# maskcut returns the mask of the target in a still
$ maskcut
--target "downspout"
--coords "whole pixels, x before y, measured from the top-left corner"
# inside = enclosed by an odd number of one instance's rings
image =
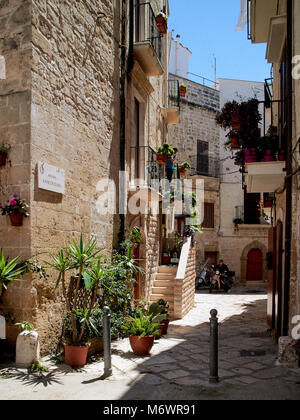
[[[287,144],[287,176],[286,201],[285,246],[285,267],[284,290],[283,324],[283,335],[287,336],[289,332],[289,309],[290,289],[291,267],[291,250],[292,228],[292,191],[293,177],[288,175],[292,174],[292,151],[293,129],[293,97],[292,95],[293,91],[292,68],[293,46],[293,0],[287,0],[287,63],[288,85],[288,94],[287,98],[288,104],[288,121]]]
[[[126,82],[129,77],[132,70],[134,62],[133,57],[134,33],[134,0],[129,0],[129,24],[128,31],[129,35],[128,46],[128,60],[126,56],[127,52],[127,40],[126,36],[127,32],[126,23],[127,25],[127,0],[122,0],[121,25],[121,43],[120,48],[121,48],[120,71],[120,171],[125,173],[126,167]],[[123,209],[120,213],[119,220],[119,246],[125,239],[125,214],[121,214],[127,209]],[[125,204],[127,202],[126,191],[126,180],[124,177],[120,180],[119,191],[120,197]]]

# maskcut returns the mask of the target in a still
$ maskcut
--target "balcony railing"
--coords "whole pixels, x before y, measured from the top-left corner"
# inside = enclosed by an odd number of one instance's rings
[[[198,175],[216,178],[220,178],[220,163],[219,159],[218,159],[211,157],[207,154],[199,154],[191,157],[191,175],[193,176]]]
[[[180,108],[180,101],[179,82],[176,80],[169,80],[168,83],[168,107],[171,108]]]
[[[163,35],[159,32],[156,21],[156,17],[154,13],[151,5],[148,1],[144,3],[136,3],[134,9],[134,34],[135,54],[140,59],[142,67],[148,75],[158,75],[162,73],[163,59]],[[148,46],[152,46],[152,51],[149,51]],[[154,62],[158,59],[158,63]],[[153,58],[153,51],[155,56]]]
[[[142,186],[151,187],[157,190],[158,186],[160,186],[160,182],[163,176],[162,168],[157,162],[156,153],[151,147],[147,146],[141,146],[137,147],[131,147],[131,184],[137,186]],[[138,183],[140,185],[135,185]]]

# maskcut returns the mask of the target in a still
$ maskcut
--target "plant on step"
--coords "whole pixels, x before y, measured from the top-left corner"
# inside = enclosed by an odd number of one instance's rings
[[[9,258],[4,256],[4,253],[2,248],[1,247],[0,258],[0,293],[1,295],[2,287],[7,290],[7,286],[10,282],[18,280],[18,277],[22,276],[24,274],[25,270],[25,269],[24,265],[19,263],[20,257],[17,257],[11,260],[9,260]]]
[[[44,373],[48,373],[49,372],[49,368],[41,363],[36,361],[37,362],[33,362],[28,368],[28,372],[31,373],[37,373],[41,375]]]

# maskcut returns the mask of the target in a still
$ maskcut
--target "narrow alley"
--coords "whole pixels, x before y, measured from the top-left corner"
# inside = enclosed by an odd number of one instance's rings
[[[106,380],[100,380],[104,366],[103,359],[96,358],[81,370],[75,370],[63,364],[57,365],[50,361],[43,360],[50,368],[50,372],[40,375],[29,375],[25,369],[5,368],[0,371],[0,376],[3,387],[0,399],[74,399],[165,400],[183,399],[188,400],[215,399],[271,399],[275,400],[300,399],[300,369],[277,366],[276,360],[276,344],[266,324],[266,303],[267,297],[264,291],[237,287],[228,295],[216,293],[210,295],[203,291],[197,293],[194,308],[184,319],[171,323],[169,335],[155,342],[151,357],[140,357],[134,356],[126,339],[113,342],[113,376]],[[209,313],[212,308],[217,308],[219,316],[219,367],[220,383],[216,385],[209,385]]]

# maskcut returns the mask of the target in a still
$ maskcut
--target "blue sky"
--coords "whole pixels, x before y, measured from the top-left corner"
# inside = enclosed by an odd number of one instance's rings
[[[212,80],[214,79],[214,55],[217,59],[217,77],[256,81],[264,81],[264,79],[270,77],[270,67],[265,59],[266,44],[252,44],[247,38],[246,27],[244,33],[235,32],[235,28],[237,23],[240,11],[240,0],[169,0],[170,4],[170,9],[169,30],[174,30],[174,39],[178,33],[181,37],[181,43],[192,51],[193,55],[190,61],[190,72],[198,74]],[[200,79],[190,76],[192,80],[202,83]]]

